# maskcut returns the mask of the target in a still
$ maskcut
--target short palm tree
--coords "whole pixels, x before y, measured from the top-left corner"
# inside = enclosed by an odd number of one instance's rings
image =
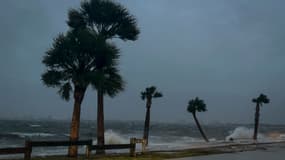
[[[258,129],[259,123],[260,111],[260,107],[264,104],[266,104],[270,102],[270,101],[267,97],[266,95],[262,94],[260,94],[259,97],[252,99],[252,102],[255,103],[256,103],[255,119],[254,130],[253,139],[255,140],[257,139]]]
[[[125,41],[127,40],[131,40],[133,41],[137,39],[139,32],[134,16],[130,14],[126,8],[116,2],[109,0],[86,0],[81,3],[81,6],[79,10],[71,10],[73,17],[77,17],[75,21],[70,21],[70,25],[76,27],[81,23],[86,23],[88,28],[94,31],[102,41],[106,41],[110,40],[114,38],[118,38]],[[104,73],[106,70],[106,66],[105,61],[101,61],[97,68],[101,76],[102,82],[97,81],[92,84],[97,91],[97,97],[98,101],[97,106],[97,145],[104,145],[104,112],[103,97],[106,93],[109,95],[113,96],[117,93],[122,90],[122,84],[119,85],[120,81],[122,82],[117,74],[116,81],[116,86],[113,90],[111,86],[102,86],[102,84],[106,84],[105,81],[108,76],[103,79],[104,75],[108,75],[108,73]],[[102,55],[103,59],[108,59],[103,51]],[[105,153],[101,150],[96,153]],[[108,91],[106,89],[110,89],[112,90]]]
[[[200,132],[202,136],[206,142],[210,142],[209,141],[202,129],[202,128],[196,116],[196,112],[203,112],[207,111],[206,106],[206,105],[203,100],[202,100],[197,97],[194,99],[189,101],[187,108],[187,111],[191,113],[192,113],[193,117]]]
[[[80,116],[81,106],[87,87],[97,78],[97,69],[95,63],[98,58],[98,53],[101,53],[103,51],[112,54],[117,51],[113,46],[106,43],[103,45],[94,32],[84,27],[81,27],[76,29],[72,29],[65,34],[60,34],[54,41],[52,46],[46,53],[42,62],[47,67],[47,71],[42,75],[42,80],[45,85],[49,87],[59,88],[58,92],[63,99],[68,100],[70,99],[70,93],[73,92],[74,104],[71,126],[70,135],[70,140],[75,141],[79,139]],[[77,146],[70,146],[68,154],[73,157],[77,155]]]
[[[146,141],[146,145],[148,145],[149,128],[150,126],[150,110],[152,102],[152,99],[155,98],[159,98],[163,96],[161,92],[156,91],[156,87],[155,86],[151,86],[151,87],[146,88],[144,92],[143,90],[141,93],[141,96],[142,100],[146,100],[146,114],[145,119],[144,132],[143,137]]]

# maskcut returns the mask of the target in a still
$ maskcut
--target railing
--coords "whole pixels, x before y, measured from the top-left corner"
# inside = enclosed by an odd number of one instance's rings
[[[119,144],[105,145],[101,146],[97,145],[87,146],[86,155],[88,157],[89,157],[93,149],[94,150],[101,150],[118,149],[127,149],[131,150],[129,152],[131,157],[135,157],[136,155],[136,143],[142,143],[142,152],[145,152],[146,145],[146,141],[143,139],[131,138],[130,140],[130,144]]]
[[[136,143],[142,143],[142,152],[145,152],[146,141],[143,139],[130,138],[130,144],[122,144],[102,145],[92,145],[92,140],[71,141],[33,141],[27,140],[25,143],[25,147],[11,148],[0,148],[0,155],[15,154],[24,154],[24,156],[25,160],[27,160],[31,159],[32,151],[33,151],[33,147],[48,147],[67,146],[72,146],[76,145],[77,146],[86,146],[86,157],[90,157],[92,150],[100,150],[119,149],[129,149],[130,151],[130,156],[134,157],[135,155],[136,157]]]
[[[142,147],[142,152],[143,154],[146,150],[146,139],[141,139],[133,138],[133,140],[134,142],[132,143],[141,143]]]
[[[81,146],[83,145],[88,146],[92,145],[92,140],[88,140],[74,141],[31,141],[27,140],[25,143],[26,152],[25,153],[25,159],[29,160],[31,157],[33,147],[49,147],[66,146],[72,146],[76,145],[77,146]]]

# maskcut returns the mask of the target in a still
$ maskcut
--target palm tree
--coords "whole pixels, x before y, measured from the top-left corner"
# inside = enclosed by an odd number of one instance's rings
[[[152,98],[159,98],[163,96],[161,92],[157,92],[155,86],[151,86],[151,87],[146,88],[144,92],[143,90],[141,93],[141,96],[142,100],[146,100],[146,114],[145,119],[144,132],[143,137],[146,141],[146,145],[148,145],[149,128],[150,124],[150,110],[152,102]]]
[[[260,110],[260,106],[261,106],[264,104],[262,103],[266,104],[270,102],[270,101],[267,97],[266,95],[262,94],[260,94],[259,97],[252,99],[252,102],[255,103],[256,103],[255,119],[254,130],[253,139],[256,140],[257,138],[258,130],[259,122]]]
[[[196,112],[203,112],[207,111],[206,106],[206,105],[203,100],[202,100],[197,97],[194,99],[189,101],[187,108],[187,111],[191,113],[192,113],[193,117],[200,132],[202,136],[206,142],[210,142],[209,141],[202,129],[202,128],[196,116]]]
[[[63,99],[68,101],[70,98],[70,94],[73,90],[74,105],[72,117],[70,136],[70,141],[76,141],[79,137],[80,117],[81,105],[87,88],[97,74],[97,70],[94,64],[98,58],[98,53],[101,53],[103,51],[112,54],[117,51],[112,45],[105,43],[104,47],[100,42],[97,37],[94,32],[89,29],[83,27],[79,27],[81,28],[72,29],[65,34],[60,34],[55,38],[52,46],[46,53],[43,59],[43,64],[47,67],[47,71],[42,75],[42,81],[46,86],[56,88],[60,88],[58,92]],[[73,157],[77,155],[77,146],[71,146],[68,151],[68,155]]]
[[[97,108],[97,112],[100,116],[97,119],[97,141],[99,145],[105,145],[104,134],[104,95],[107,95],[113,98],[115,96],[121,91],[124,90],[124,82],[118,72],[120,72],[114,67],[110,67],[102,69],[101,69],[97,71],[96,75],[91,83],[93,87],[93,88],[97,90],[97,106],[101,106]],[[103,150],[97,150],[96,153],[98,154],[102,154],[106,152]]]
[[[74,23],[69,23],[75,27],[76,27],[78,23],[86,23],[88,28],[89,28],[98,35],[102,41],[106,41],[110,40],[114,38],[118,38],[125,41],[127,40],[131,40],[133,41],[137,39],[139,32],[134,16],[130,14],[126,8],[119,4],[113,1],[109,0],[87,0],[82,2],[79,10],[71,10],[77,19]],[[121,80],[118,79],[119,75],[118,74],[116,80],[115,84],[118,85],[114,87],[110,86],[102,86],[102,84],[106,84],[105,81],[104,75],[109,75],[104,73],[106,64],[102,60],[97,67],[98,71],[101,75],[102,82],[99,82],[100,78],[93,83],[94,88],[97,90],[97,97],[98,101],[97,106],[97,145],[104,145],[104,112],[103,97],[106,93],[111,96],[113,96],[117,93],[122,90],[122,84],[119,84]],[[107,60],[108,59],[103,51],[101,55],[103,59]],[[100,151],[100,153],[104,153],[104,151]],[[110,91],[106,90],[110,89]],[[96,152],[99,153],[99,151]]]

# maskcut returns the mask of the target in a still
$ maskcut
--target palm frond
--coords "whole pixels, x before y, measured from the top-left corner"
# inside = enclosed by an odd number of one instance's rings
[[[72,90],[72,87],[70,83],[68,82],[66,83],[60,87],[59,92],[58,90],[58,94],[65,100],[68,101],[70,98],[70,94]]]
[[[253,98],[252,101],[253,103],[257,103],[257,99],[255,98]]]
[[[46,53],[42,62],[46,65],[47,71],[42,75],[42,79],[43,83],[49,87],[58,87],[60,95],[65,99],[68,100],[68,92],[65,92],[69,86],[68,83],[72,82],[76,86],[83,88],[87,88],[90,82],[89,75],[95,67],[92,63],[96,57],[95,58],[96,54],[93,54],[92,45],[96,39],[95,35],[87,29],[78,30],[70,31],[65,34],[60,34],[55,38],[52,46]],[[90,64],[94,66],[89,67]],[[88,41],[93,41],[91,43]]]
[[[258,101],[261,103],[265,103],[266,104],[270,102],[270,101],[265,94],[260,94],[258,98]]]
[[[116,37],[117,37],[123,40],[136,40],[140,31],[139,31],[135,17],[129,13],[127,9],[118,3],[110,0],[86,0],[88,1],[82,1],[80,11],[81,13],[85,18],[89,26],[105,39],[110,39]]]
[[[146,92],[141,92],[141,96],[142,100],[145,100],[146,98]]]
[[[253,99],[252,102],[256,103],[260,103],[258,104],[262,106],[263,102],[265,104],[270,103],[270,99],[264,94],[260,94],[258,97]]]
[[[148,88],[149,94],[153,95],[155,93],[156,89],[156,87],[154,86],[152,86]]]
[[[160,92],[155,92],[153,96],[153,98],[158,98],[163,97],[163,94]]]
[[[151,98],[149,99],[154,98],[159,98],[163,96],[164,95],[160,92],[158,92],[157,93],[156,88],[155,86],[152,86],[148,87],[144,90],[146,91],[140,92],[143,93],[144,98]]]
[[[70,9],[68,12],[68,20],[67,22],[68,26],[74,29],[79,29],[85,27],[86,27],[86,21],[82,15],[78,10],[74,9]]]
[[[196,108],[194,100],[191,100],[188,102],[187,111],[191,113],[195,113],[196,112]]]
[[[41,78],[44,84],[49,87],[56,87],[60,86],[65,79],[64,73],[61,71],[51,70],[46,71],[43,75],[42,73],[42,78]]]
[[[111,97],[113,97],[119,93],[119,92],[124,90],[124,87],[125,83],[120,75],[118,70],[114,67],[109,67],[104,69],[96,71],[92,73],[90,78],[91,82],[93,88],[97,90],[102,90],[104,94],[106,94],[110,96]]]
[[[207,111],[206,105],[204,101],[203,100],[198,98],[197,96],[196,98],[191,100],[188,102],[187,111],[192,113],[199,112],[203,112]]]

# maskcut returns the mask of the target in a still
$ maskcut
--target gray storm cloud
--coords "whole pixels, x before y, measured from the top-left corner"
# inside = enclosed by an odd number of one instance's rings
[[[179,1],[165,0],[150,0],[142,1],[120,0],[137,18],[141,33],[138,41],[130,42],[115,41],[121,49],[122,57],[120,63],[121,72],[127,83],[126,90],[113,99],[106,99],[106,119],[135,120],[144,120],[144,103],[139,96],[139,92],[149,85],[155,85],[164,93],[165,97],[153,102],[152,117],[154,121],[192,121],[191,117],[186,111],[188,100],[198,96],[206,101],[208,108],[208,112],[201,115],[201,120],[205,122],[230,122],[253,123],[254,105],[250,100],[262,92],[268,95],[272,102],[261,109],[261,121],[265,123],[284,123],[283,113],[285,113],[284,103],[285,59],[285,33],[284,8],[285,2],[281,0],[238,0],[202,0],[183,0]],[[67,10],[72,7],[79,7],[79,2],[74,0],[53,1],[39,1],[33,0],[25,2],[13,0],[2,0],[0,4],[1,25],[0,34],[0,70],[1,76],[0,91],[0,116],[6,118],[23,118],[27,117],[44,118],[50,116],[61,119],[69,119],[71,115],[72,105],[61,100],[54,89],[44,87],[40,80],[40,76],[44,69],[41,61],[45,51],[50,47],[53,38],[59,33],[67,30],[66,24]],[[82,117],[86,119],[96,119],[96,93],[89,88],[82,110]]]

